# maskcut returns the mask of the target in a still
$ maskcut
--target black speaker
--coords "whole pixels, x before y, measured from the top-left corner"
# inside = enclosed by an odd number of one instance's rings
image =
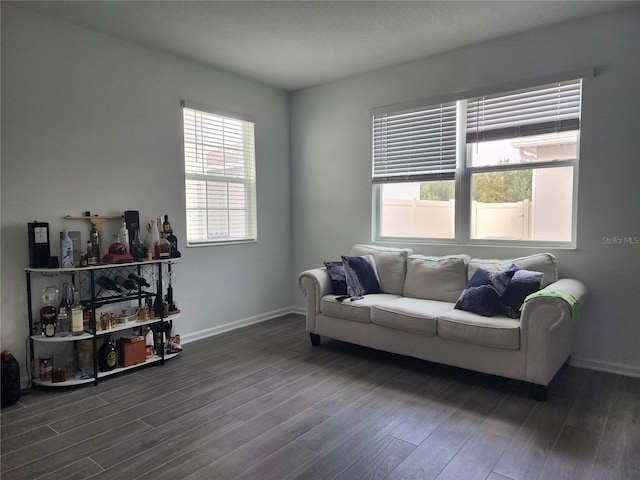
[[[128,247],[130,252],[132,252],[131,245],[136,236],[136,233],[140,227],[139,215],[139,211],[128,210],[124,212],[124,220],[126,224],[129,235],[129,243]]]

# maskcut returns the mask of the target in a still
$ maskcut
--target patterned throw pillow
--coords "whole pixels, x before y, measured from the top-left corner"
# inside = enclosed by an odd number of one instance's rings
[[[520,318],[521,314],[520,309],[526,297],[530,294],[537,292],[541,287],[543,281],[544,273],[522,269],[513,263],[508,271],[515,271],[509,286],[500,300],[501,306],[501,310],[506,316],[516,319]]]
[[[347,286],[344,267],[343,262],[339,261],[331,261],[327,262],[323,262],[331,278],[333,294],[336,295],[347,295]]]
[[[344,265],[347,287],[347,294],[355,299],[361,298],[367,294],[380,293],[380,287],[373,255],[354,256],[342,256],[342,261]]]
[[[456,303],[455,308],[458,309],[472,312],[487,317],[492,316],[499,311],[500,305],[500,297],[504,294],[508,287],[515,272],[510,270],[504,271],[487,271],[479,267],[474,273],[461,294]]]

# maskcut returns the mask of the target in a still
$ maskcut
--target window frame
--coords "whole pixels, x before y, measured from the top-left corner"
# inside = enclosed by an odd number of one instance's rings
[[[255,151],[255,128],[256,122],[249,116],[225,111],[218,109],[189,102],[181,101],[183,126],[183,170],[185,186],[186,247],[201,247],[223,245],[253,243],[257,243],[257,191]],[[188,171],[187,138],[188,133],[185,119],[188,111],[209,116],[216,117],[221,121],[240,122],[241,127],[236,130],[242,131],[242,139],[243,147],[240,151],[242,156],[244,175],[230,175],[209,173],[196,173]],[[194,238],[189,236],[190,210],[204,210],[207,218],[211,212],[226,212],[228,222],[231,213],[239,210],[244,212],[243,220],[247,235],[241,236],[235,236],[229,235],[218,238]],[[189,180],[224,183],[231,185],[241,185],[245,186],[244,198],[245,208],[237,209],[230,205],[228,195],[225,200],[226,206],[222,208],[207,205],[204,209],[194,209],[189,207],[189,195],[194,192],[188,186]],[[204,150],[204,142],[196,141],[188,143],[195,146],[196,150]],[[230,136],[223,133],[219,139],[223,145]],[[249,146],[244,145],[249,138]],[[226,169],[226,158],[223,165]]]
[[[579,164],[582,123],[577,130],[576,157],[572,159],[534,162],[519,164],[484,166],[469,166],[469,149],[471,145],[466,142],[466,101],[477,96],[499,94],[573,80],[581,80],[581,111],[584,104],[584,87],[588,80],[593,77],[595,72],[593,68],[589,68],[551,76],[547,76],[516,82],[512,82],[491,87],[388,106],[377,107],[368,111],[371,117],[403,110],[423,108],[452,101],[458,101],[457,142],[457,162],[455,176],[455,186],[454,233],[453,238],[381,236],[382,220],[382,184],[373,182],[372,187],[372,241],[383,243],[400,243],[444,245],[503,246],[534,247],[550,247],[562,249],[575,249],[577,245],[577,219]],[[471,239],[471,187],[471,178],[474,173],[501,171],[568,167],[573,167],[571,239],[567,241],[518,240],[512,239]]]

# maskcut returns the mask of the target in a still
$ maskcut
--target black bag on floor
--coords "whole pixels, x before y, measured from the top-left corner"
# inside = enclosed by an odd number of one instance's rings
[[[16,359],[8,350],[4,350],[1,355],[1,409],[15,404],[19,400],[20,394],[20,372],[19,365]]]

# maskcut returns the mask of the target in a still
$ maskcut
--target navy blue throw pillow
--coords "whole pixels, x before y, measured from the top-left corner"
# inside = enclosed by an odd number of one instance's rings
[[[371,255],[352,257],[342,256],[342,261],[344,265],[347,287],[347,295],[356,299],[368,294],[380,293],[380,289],[374,257]]]
[[[339,261],[331,261],[327,262],[323,262],[330,276],[332,284],[332,290],[334,295],[347,295],[347,286],[344,267],[343,262]]]
[[[474,273],[458,299],[454,308],[471,312],[487,317],[492,316],[498,312],[500,308],[500,297],[504,294],[508,287],[515,272],[510,270],[504,271],[487,271],[479,267]]]
[[[506,316],[516,319],[520,318],[521,314],[520,309],[524,301],[527,296],[540,290],[544,275],[542,272],[531,271],[522,269],[513,263],[508,271],[515,271],[509,286],[500,300],[501,306],[501,310]]]

